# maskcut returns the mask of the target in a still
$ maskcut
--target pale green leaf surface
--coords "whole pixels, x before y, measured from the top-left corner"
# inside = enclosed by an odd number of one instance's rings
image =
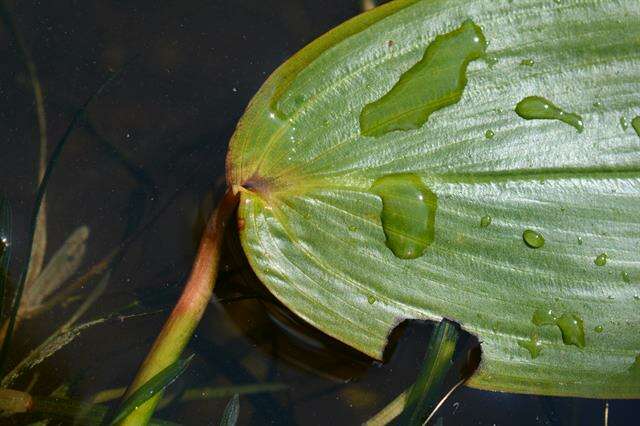
[[[640,5],[638,1],[563,0],[465,1],[396,1],[349,21],[311,44],[277,70],[255,96],[232,139],[227,163],[229,183],[242,191],[240,210],[242,243],[253,268],[268,288],[298,315],[325,332],[374,357],[381,357],[389,333],[403,318],[453,319],[482,341],[482,363],[469,385],[486,389],[543,394],[615,398],[640,398],[640,378],[631,367],[640,351],[640,261],[640,140],[633,130],[622,130],[619,119],[640,113]],[[499,61],[492,66],[479,59],[468,64],[467,84],[459,103],[434,112],[421,128],[364,138],[360,132],[359,116],[364,107],[380,98],[419,60],[434,37],[457,29],[467,18],[480,25],[489,44],[487,51]],[[382,201],[369,188],[378,177],[403,173],[416,173],[438,198],[434,241],[417,260],[398,259],[387,246],[380,219]],[[564,110],[579,113],[584,123],[583,133],[557,120],[524,120],[514,112],[515,105],[526,96],[543,96]],[[564,344],[558,326],[534,326],[530,319],[538,307],[579,315],[585,326],[585,348]],[[521,240],[524,229],[539,231],[546,238],[543,248],[531,249]],[[533,332],[539,333],[541,353],[534,360],[518,342],[529,340]],[[609,254],[606,266],[597,267],[593,260],[602,252]],[[492,216],[489,227],[479,227],[481,216]],[[520,66],[523,59],[534,59],[534,66]],[[487,129],[496,132],[491,140],[484,138]]]

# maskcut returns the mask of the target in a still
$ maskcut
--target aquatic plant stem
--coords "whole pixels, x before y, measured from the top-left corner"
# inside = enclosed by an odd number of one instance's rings
[[[177,360],[188,343],[206,308],[212,295],[218,271],[221,244],[227,222],[235,210],[239,197],[229,189],[217,208],[211,216],[205,228],[191,272],[181,296],[149,352],[132,383],[129,387],[125,396],[129,396],[155,375]],[[119,424],[134,426],[146,424],[153,414],[155,408],[161,397],[159,393],[140,406]]]

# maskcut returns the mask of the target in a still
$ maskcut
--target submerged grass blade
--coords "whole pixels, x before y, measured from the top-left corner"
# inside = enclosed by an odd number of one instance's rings
[[[27,281],[25,284],[24,297],[18,315],[28,317],[31,311],[38,308],[50,295],[56,292],[78,269],[82,263],[86,251],[89,234],[89,228],[83,225],[77,228],[67,239],[53,256],[39,276],[32,282]]]
[[[6,198],[0,195],[0,319],[3,318],[4,297],[9,276],[8,275],[8,271],[11,255],[11,232],[12,220],[10,204]]]
[[[36,67],[29,50],[10,13],[5,0],[0,1],[0,15],[11,33],[16,42],[19,54],[29,75],[30,80],[33,91],[39,131],[39,152],[38,175],[38,184],[40,184],[45,174],[47,159],[47,125],[44,98],[40,81],[38,76]],[[36,231],[32,242],[31,249],[25,282],[29,283],[37,277],[41,272],[46,250],[47,235],[46,224],[46,203],[43,198],[36,223]]]
[[[235,426],[237,422],[239,415],[239,394],[234,394],[234,395],[225,408],[222,417],[220,421],[220,426]]]
[[[450,368],[459,334],[455,324],[444,318],[436,327],[428,345],[423,367],[407,398],[406,405],[401,418],[401,423],[416,426],[422,425],[429,412],[429,408],[435,403],[440,393],[440,388],[444,378]]]
[[[126,418],[129,414],[135,411],[147,401],[154,396],[160,393],[177,379],[188,367],[194,355],[192,355],[187,358],[179,360],[170,365],[153,377],[134,392],[123,402],[121,407],[113,419],[108,424],[114,425]]]
[[[71,135],[82,118],[88,106],[96,97],[100,95],[107,85],[114,80],[118,73],[109,76],[95,92],[91,94],[80,108],[76,112],[71,122],[56,145],[50,157],[44,174],[39,186],[34,202],[33,212],[31,218],[28,247],[33,245],[34,238],[37,227],[40,210],[46,191],[51,176],[64,147],[69,140]],[[4,371],[4,365],[7,357],[16,323],[18,311],[20,307],[25,284],[25,280],[28,267],[26,262],[14,295],[10,316],[7,322],[5,332],[0,350],[0,376]]]

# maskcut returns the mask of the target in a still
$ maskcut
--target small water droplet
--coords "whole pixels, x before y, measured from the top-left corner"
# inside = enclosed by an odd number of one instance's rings
[[[528,58],[521,60],[520,65],[525,66],[533,66],[535,63],[536,62],[532,59]]]
[[[487,130],[485,133],[485,138],[488,139],[493,139],[495,135],[495,132],[492,130]]]
[[[433,241],[435,237],[435,215],[437,207],[437,197],[422,181],[419,176],[412,174],[397,174],[382,177],[376,180],[370,190],[381,198],[383,206],[380,217],[386,240],[386,244],[396,256],[402,259],[414,259],[420,257],[424,251]]]
[[[599,266],[603,266],[606,265],[608,259],[608,255],[606,253],[602,253],[598,255],[594,260],[595,265]]]
[[[556,325],[560,328],[562,335],[563,343],[567,345],[573,345],[581,348],[585,348],[584,322],[578,315],[565,313],[556,321]]]
[[[355,232],[359,229],[356,226],[352,225],[348,227],[349,231],[354,232]]]
[[[640,295],[637,295],[637,294],[633,296],[634,300],[638,301],[639,299],[640,301]]]
[[[627,120],[623,115],[621,118],[620,116],[620,124],[623,130],[625,131],[628,129],[629,125],[628,121]]]
[[[582,245],[583,244],[583,240],[582,237],[577,237],[577,239],[578,245]]]
[[[636,117],[632,119],[631,124],[637,135],[640,136],[640,116],[636,116]]]
[[[492,220],[491,216],[487,215],[484,216],[480,218],[480,227],[485,228],[489,226],[491,224]]]
[[[604,105],[599,101],[597,101],[593,103],[593,107],[596,108],[600,108]]]
[[[531,335],[529,340],[518,340],[518,345],[529,351],[530,357],[533,359],[537,358],[540,354],[541,350],[541,343],[538,334],[534,332]]]
[[[623,282],[628,283],[632,282],[631,281],[630,276],[627,271],[623,271],[621,274],[621,275]]]
[[[232,91],[233,93],[237,93],[238,91],[239,90],[235,87],[232,87]]]
[[[531,320],[533,324],[538,326],[545,325],[553,325],[557,322],[557,317],[553,310],[549,308],[538,308],[534,313]]]
[[[367,299],[369,304],[373,305],[374,304],[375,304],[377,300],[373,295],[369,295]]]
[[[575,128],[578,132],[582,132],[584,128],[581,116],[574,113],[566,112],[547,99],[537,96],[529,96],[520,101],[516,106],[515,111],[521,117],[528,120],[535,119],[553,119],[561,121]]]
[[[604,331],[604,327],[601,325],[599,325],[595,327],[594,330],[597,333],[602,333]]]
[[[484,59],[488,66],[491,68],[497,64],[499,60],[498,59],[496,56],[492,55],[488,55],[484,57]]]
[[[536,249],[543,246],[545,241],[543,236],[539,233],[532,230],[528,229],[523,232],[522,238],[528,247]]]

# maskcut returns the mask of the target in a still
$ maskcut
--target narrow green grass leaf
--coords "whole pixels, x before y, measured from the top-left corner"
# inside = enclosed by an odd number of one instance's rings
[[[239,395],[235,394],[226,406],[220,421],[220,426],[235,426],[239,417],[239,412],[240,408],[239,405]]]
[[[194,356],[194,354],[186,358],[178,360],[164,369],[154,376],[137,390],[123,402],[117,413],[109,423],[113,425],[118,423],[127,417],[131,413],[138,409],[142,404],[152,397],[161,392],[174,382],[188,367]]]
[[[421,425],[440,394],[441,385],[452,364],[452,360],[459,334],[456,325],[444,318],[435,328],[428,345],[422,369],[407,398],[405,408],[402,415],[401,424],[416,426]]]

